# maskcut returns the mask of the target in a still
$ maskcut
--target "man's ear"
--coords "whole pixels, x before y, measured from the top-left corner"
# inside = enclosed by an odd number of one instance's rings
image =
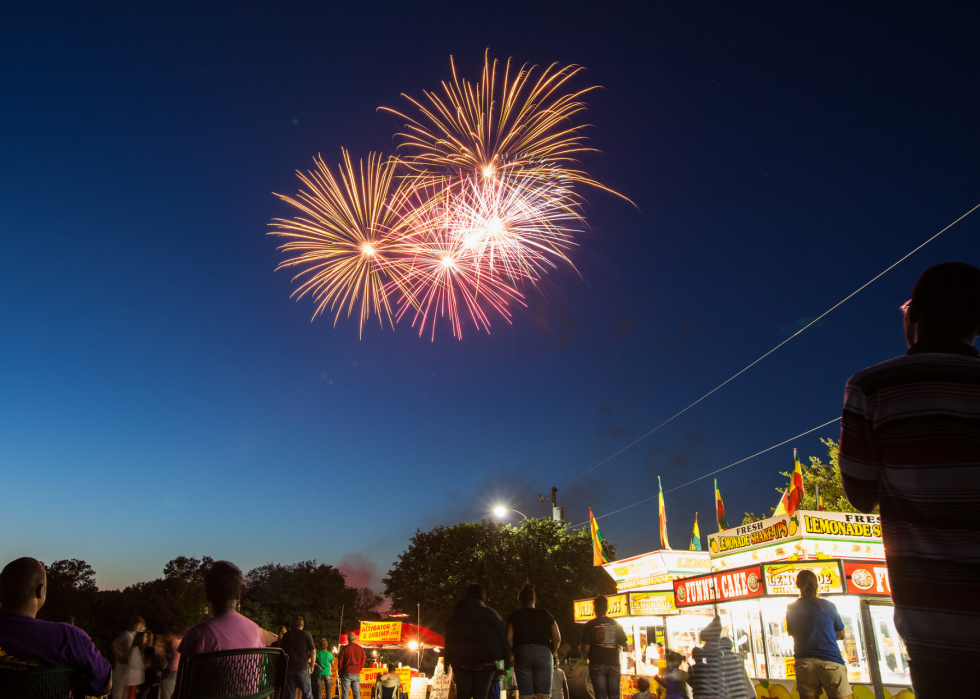
[[[45,584],[43,583],[36,587],[35,592],[35,598],[41,600],[45,598]]]

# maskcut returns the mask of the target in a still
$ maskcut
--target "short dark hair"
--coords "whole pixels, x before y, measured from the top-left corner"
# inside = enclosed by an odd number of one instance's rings
[[[604,616],[608,609],[608,599],[604,596],[598,596],[594,601],[594,605],[596,616]]]
[[[944,330],[948,332],[965,333],[975,332],[980,326],[980,268],[961,262],[949,262],[932,266],[922,273],[913,288],[911,298],[919,313],[919,323],[928,327]]]
[[[471,583],[467,588],[465,595],[467,597],[474,597],[479,599],[484,602],[486,602],[486,594],[482,585],[478,583]]]
[[[645,677],[640,677],[637,682],[637,689],[641,692],[647,692],[650,687],[650,681]]]
[[[301,615],[296,615],[293,620],[292,625],[292,629],[298,629],[301,624],[305,624],[305,618]]]
[[[665,659],[669,668],[678,668],[684,660],[684,656],[679,653],[675,652],[668,652]]]
[[[204,576],[204,584],[207,599],[211,602],[221,603],[239,598],[243,584],[243,576],[241,570],[233,563],[224,560],[220,560],[213,563]]]
[[[8,563],[0,573],[0,604],[10,607],[20,607],[35,599],[37,587],[46,584],[46,573],[42,564],[36,559],[29,557],[22,557]]]

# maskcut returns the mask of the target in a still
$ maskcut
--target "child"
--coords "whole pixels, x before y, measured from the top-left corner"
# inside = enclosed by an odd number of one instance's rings
[[[570,699],[566,677],[564,672],[560,669],[557,653],[555,656],[551,699]]]
[[[690,694],[687,682],[689,677],[688,673],[684,670],[686,666],[684,656],[675,652],[668,652],[666,658],[667,667],[662,678],[658,675],[657,680],[666,690],[665,699],[688,699]]]
[[[637,683],[638,692],[633,695],[633,699],[655,699],[650,692],[650,681],[644,677],[640,677]]]

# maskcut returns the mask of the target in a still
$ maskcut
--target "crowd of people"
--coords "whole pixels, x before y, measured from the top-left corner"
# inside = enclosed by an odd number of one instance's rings
[[[855,374],[846,386],[839,459],[844,492],[853,506],[864,513],[880,507],[883,538],[897,626],[907,646],[916,699],[971,695],[972,675],[947,668],[969,668],[980,656],[980,516],[980,354],[973,345],[980,331],[980,269],[963,263],[947,263],[926,269],[914,286],[910,300],[901,306],[908,353]],[[116,673],[85,633],[72,625],[37,620],[47,594],[46,569],[34,558],[22,557],[8,563],[0,573],[0,671],[71,666],[82,672],[85,694],[123,699],[170,699],[181,656],[233,649],[264,648],[275,639],[237,611],[244,579],[239,568],[226,560],[213,563],[203,581],[213,617],[185,630],[154,635],[139,618],[112,645]],[[473,583],[456,606],[446,630],[445,667],[454,673],[458,699],[499,699],[503,678],[511,669],[520,699],[569,699],[565,678],[555,666],[562,635],[551,613],[536,606],[535,590],[528,583],[519,595],[520,608],[504,620],[487,605],[483,588]],[[813,574],[803,570],[796,581],[802,597],[787,610],[787,627],[794,640],[796,683],[801,699],[852,696],[837,641],[845,630],[834,604],[819,597]],[[688,657],[667,653],[665,669],[654,678],[658,695],[673,699],[736,699],[755,696],[744,667],[716,618],[701,631],[701,645]],[[620,699],[620,648],[627,646],[623,628],[608,616],[604,597],[595,601],[596,618],[584,626],[580,651],[586,658],[595,699]],[[330,679],[333,657],[322,638],[318,649],[299,616],[276,641],[288,653],[286,691],[310,699]],[[360,699],[359,675],[367,659],[352,633],[336,660],[342,698]],[[383,699],[394,699],[397,675],[389,671],[380,683]],[[647,679],[637,699],[652,695]]]

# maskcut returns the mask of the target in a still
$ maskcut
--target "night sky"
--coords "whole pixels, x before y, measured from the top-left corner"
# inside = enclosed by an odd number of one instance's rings
[[[540,3],[235,3],[19,4],[4,11],[0,41],[0,557],[81,558],[93,565],[104,588],[160,576],[164,562],[178,555],[230,558],[246,570],[264,563],[315,559],[343,567],[354,584],[375,586],[416,529],[478,519],[500,502],[537,517],[550,512],[536,497],[556,485],[570,525],[655,495],[657,475],[669,489],[835,418],[851,373],[905,351],[899,308],[925,266],[955,259],[980,264],[980,212],[965,220],[764,361],[656,433],[582,478],[572,480],[710,390],[980,202],[980,7],[970,3],[751,3],[566,3]],[[586,191],[589,230],[571,256],[582,276],[567,267],[551,274],[510,325],[496,321],[489,336],[465,326],[462,342],[441,331],[433,343],[402,323],[394,333],[369,324],[360,340],[356,320],[311,319],[313,304],[289,299],[292,287],[267,223],[292,211],[271,194],[297,191],[296,169],[309,169],[317,153],[336,164],[342,145],[361,158],[373,149],[391,153],[399,121],[376,107],[408,108],[400,93],[418,96],[448,77],[451,54],[462,75],[477,79],[487,47],[494,57],[538,64],[578,63],[589,70],[575,85],[602,85],[589,99],[590,175],[634,200],[638,208],[599,190]],[[835,424],[718,475],[730,521],[775,505],[796,445],[803,456],[827,454],[817,438],[839,436]],[[656,500],[599,520],[622,558],[657,548]],[[673,547],[685,547],[696,510],[703,534],[714,530],[711,478],[666,495]]]

